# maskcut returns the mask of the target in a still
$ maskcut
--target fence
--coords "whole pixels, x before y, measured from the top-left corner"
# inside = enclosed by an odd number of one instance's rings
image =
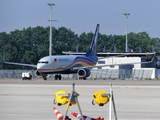
[[[87,78],[90,79],[153,79],[153,74],[155,74],[155,71],[152,69],[95,69],[91,70],[91,75]],[[22,76],[22,72],[27,72],[27,71],[32,73],[34,79],[35,77],[36,79],[35,70],[0,70],[0,78],[21,78]],[[62,73],[62,78],[65,79],[77,79],[77,74],[67,74],[63,75]],[[54,79],[54,74],[52,74],[50,75],[47,76],[51,79]]]
[[[130,69],[94,69],[96,70],[92,70],[91,76],[88,78],[95,79],[153,79],[153,74],[155,74],[153,69],[132,69],[134,70]]]
[[[22,72],[31,72],[34,78],[36,77],[35,74],[35,70],[0,70],[0,78],[22,78]]]

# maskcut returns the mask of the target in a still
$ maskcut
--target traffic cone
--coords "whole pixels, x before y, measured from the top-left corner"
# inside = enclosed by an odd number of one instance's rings
[[[96,120],[104,120],[104,118],[101,118],[100,115],[97,119],[96,117]]]
[[[66,120],[70,120],[72,119],[68,117],[70,116],[66,116],[65,119]]]
[[[63,116],[54,106],[53,109],[57,117],[57,120],[63,120]]]
[[[71,114],[76,117],[80,120],[82,120],[82,118],[80,114],[73,112]],[[94,118],[92,118],[88,116],[83,115],[84,120],[97,120]],[[98,118],[98,120],[99,120],[99,119]]]

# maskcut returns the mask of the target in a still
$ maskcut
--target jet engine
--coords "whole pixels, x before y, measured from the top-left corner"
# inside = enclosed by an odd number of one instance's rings
[[[36,69],[35,74],[37,77],[41,77],[45,80],[47,80],[47,74],[45,74],[38,72],[38,69],[37,71]]]
[[[87,68],[81,68],[83,69],[79,69],[77,73],[79,76],[80,77],[89,77],[91,73],[89,69]]]
[[[35,73],[35,75],[39,77],[42,76],[41,73],[36,70]]]

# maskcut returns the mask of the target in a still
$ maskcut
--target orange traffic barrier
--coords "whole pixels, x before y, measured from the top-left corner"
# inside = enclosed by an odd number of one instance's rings
[[[96,117],[96,120],[104,120],[104,118],[101,118],[100,115],[97,119]]]
[[[72,119],[68,117],[70,116],[66,116],[65,119],[66,120],[70,120]]]
[[[94,118],[87,116],[83,115],[84,120],[104,120],[104,118],[102,118],[99,116],[98,118]],[[73,112],[71,114],[76,117],[80,120],[82,120],[82,118],[80,114]]]
[[[71,114],[81,120],[82,118],[80,114],[73,112]],[[84,120],[95,120],[97,119],[93,118],[83,115]]]
[[[63,116],[54,106],[53,109],[56,115],[57,119],[58,120],[63,120]]]

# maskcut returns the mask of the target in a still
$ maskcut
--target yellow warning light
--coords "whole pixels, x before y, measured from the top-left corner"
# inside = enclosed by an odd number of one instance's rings
[[[69,102],[70,107],[71,105],[75,105],[76,104],[76,100],[75,96],[76,96],[80,95],[75,91],[71,94],[72,93],[68,93],[68,92],[64,90],[59,90],[61,91],[57,91],[55,94],[55,98],[53,103],[58,105],[59,106],[67,104]]]
[[[68,103],[68,92],[64,90],[59,90],[61,91],[57,91],[55,94],[55,98],[58,106],[64,105]],[[54,103],[56,104],[55,101]]]
[[[92,102],[93,106],[94,104],[94,102],[98,104],[100,106],[102,106],[108,103],[109,101],[109,94],[107,94],[107,92],[103,90],[99,90],[101,91],[98,91],[93,94],[93,98],[94,98]]]
[[[72,101],[71,100],[70,105],[75,105],[76,103],[76,101]]]
[[[75,96],[79,96],[79,94],[76,91],[72,92],[72,94],[69,93],[68,99],[70,98],[70,105],[75,105],[76,104],[76,97]],[[72,96],[71,95],[72,95]],[[71,96],[71,97],[70,96]]]

